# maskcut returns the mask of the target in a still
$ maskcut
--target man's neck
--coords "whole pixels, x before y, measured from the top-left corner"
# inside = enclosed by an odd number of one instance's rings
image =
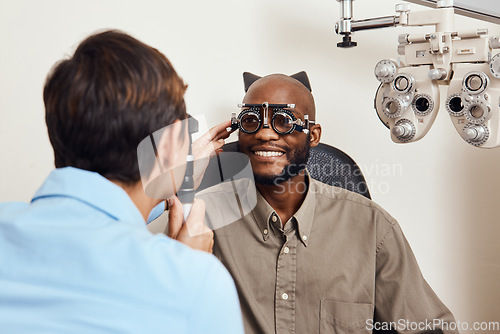
[[[306,196],[308,187],[307,182],[306,184],[305,170],[302,170],[299,174],[280,184],[276,185],[264,185],[258,184],[257,187],[260,193],[264,198],[276,212],[280,218],[283,226],[287,223],[290,218],[296,213],[302,204]]]
[[[159,204],[159,201],[151,198],[146,195],[143,189],[141,182],[139,182],[133,185],[125,185],[124,183],[117,181],[111,181],[122,188],[129,196],[143,217],[146,223],[150,213],[155,206]]]

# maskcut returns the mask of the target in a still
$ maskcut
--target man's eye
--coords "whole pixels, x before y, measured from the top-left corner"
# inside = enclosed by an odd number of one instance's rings
[[[287,125],[291,124],[292,121],[293,120],[287,117],[279,116],[281,117],[276,117],[275,122],[276,122],[281,125]]]

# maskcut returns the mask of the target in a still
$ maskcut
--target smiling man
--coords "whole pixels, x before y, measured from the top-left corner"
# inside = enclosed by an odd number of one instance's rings
[[[267,103],[284,105],[289,104],[295,104],[296,108],[269,108],[267,112],[271,114],[269,125],[260,125],[255,132],[246,133],[241,131],[239,135],[239,150],[250,158],[255,180],[260,193],[276,211],[277,214],[282,222],[287,222],[297,210],[305,197],[303,188],[306,178],[305,169],[309,156],[310,147],[318,146],[321,135],[321,126],[317,124],[306,130],[307,134],[303,132],[294,131],[288,134],[280,134],[274,128],[281,132],[286,132],[288,124],[292,123],[294,118],[283,118],[272,117],[278,111],[295,118],[303,121],[306,114],[314,123],[315,110],[313,97],[302,83],[291,77],[283,75],[271,75],[252,84],[243,101],[246,105]],[[278,191],[284,187],[279,185],[286,181],[288,190],[302,187],[302,191]],[[277,125],[277,119],[282,121]],[[246,119],[242,118],[242,125]],[[280,126],[284,128],[280,131]]]
[[[422,276],[415,258],[397,222],[377,204],[358,194],[321,183],[311,178],[305,168],[309,155],[309,150],[320,142],[321,126],[315,123],[315,105],[305,71],[292,76],[276,74],[260,78],[245,72],[244,77],[247,91],[239,118],[239,150],[249,156],[257,185],[257,204],[251,213],[234,223],[215,230],[214,254],[222,261],[235,279],[243,312],[246,333],[367,333],[385,323],[413,324],[428,321],[438,324],[453,322],[453,316],[428,285]],[[214,192],[213,203],[207,197],[207,214],[219,206],[224,194]],[[433,326],[435,332],[448,332],[444,326]],[[411,329],[400,327],[391,328],[401,333]]]

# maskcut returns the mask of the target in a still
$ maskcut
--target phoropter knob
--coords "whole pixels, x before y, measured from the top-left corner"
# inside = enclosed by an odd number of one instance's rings
[[[485,138],[486,134],[485,128],[482,126],[472,126],[474,127],[464,128],[463,133],[463,138],[468,141],[479,142],[483,140]]]
[[[500,79],[500,54],[497,54],[491,58],[489,65],[491,74],[495,77],[495,78]]]
[[[392,132],[393,135],[399,138],[400,137],[406,137],[410,135],[412,131],[412,127],[408,124],[407,123],[405,124],[398,125],[393,127]]]
[[[447,76],[447,71],[441,68],[436,68],[438,69],[433,69],[429,71],[428,75],[431,80],[442,80],[446,78]]]
[[[416,133],[416,130],[414,124],[410,121],[406,119],[400,119],[391,130],[392,135],[396,137],[399,140],[405,142],[411,141],[414,137]]]
[[[383,83],[389,83],[393,81],[396,73],[397,68],[396,64],[393,61],[386,59],[377,63],[377,64],[374,70],[374,73],[377,79],[378,80]]]

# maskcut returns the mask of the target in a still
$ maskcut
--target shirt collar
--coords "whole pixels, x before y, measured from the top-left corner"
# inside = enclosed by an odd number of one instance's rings
[[[264,241],[268,239],[270,231],[269,220],[270,222],[271,216],[275,211],[268,203],[260,193],[257,189],[257,203],[255,207],[252,211],[252,214],[258,225]]]
[[[32,202],[48,197],[69,197],[75,199],[99,210],[116,220],[145,223],[143,217],[129,196],[123,189],[97,173],[71,167],[66,167],[53,170],[34,196]]]
[[[311,179],[309,174],[306,169],[306,182],[309,184],[306,196],[302,204],[297,212],[291,217],[295,217],[297,222],[299,238],[306,247],[310,239],[310,233],[312,226],[315,211],[316,191],[315,183]],[[270,220],[275,211],[257,190],[257,203],[255,209],[251,212],[258,225],[264,241],[268,239],[270,232]]]
[[[306,170],[306,181],[308,184],[308,188],[306,196],[302,204],[299,209],[294,215],[297,221],[298,231],[300,239],[306,247],[310,241],[310,234],[314,218],[315,213],[316,193],[316,189],[314,180],[310,176]]]

